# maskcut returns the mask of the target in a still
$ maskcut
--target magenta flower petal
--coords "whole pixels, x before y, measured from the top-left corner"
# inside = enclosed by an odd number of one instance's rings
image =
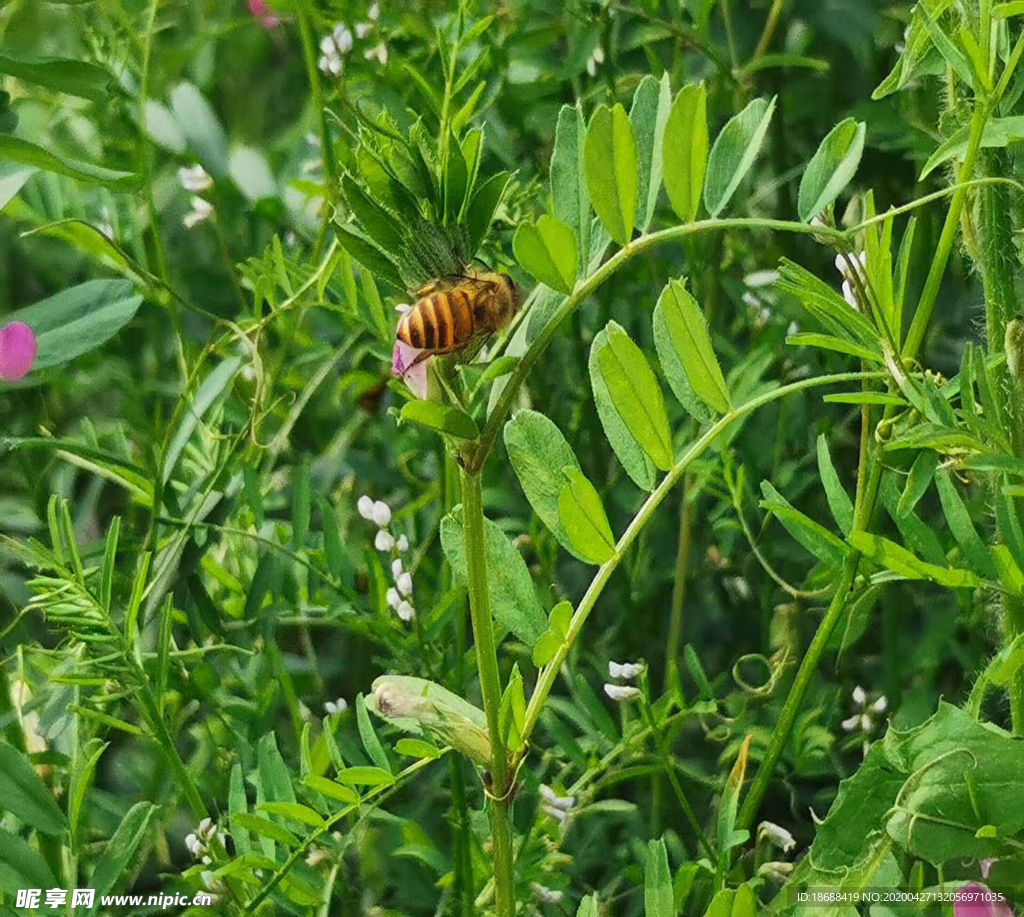
[[[978,883],[972,883],[962,887],[956,894],[953,907],[954,917],[1014,917],[1012,909],[1003,901],[992,900],[993,894],[985,885]]]
[[[400,340],[396,340],[393,352],[392,375],[400,377],[414,395],[421,399],[426,399],[428,394],[428,359],[422,359],[423,350],[406,344]]]
[[[251,15],[259,20],[261,26],[265,29],[272,29],[276,27],[280,24],[280,20],[274,15],[268,3],[263,0],[248,0],[248,9]]]
[[[15,321],[8,324],[0,329],[0,381],[17,381],[27,375],[31,369],[37,353],[37,341],[32,329],[24,323]]]

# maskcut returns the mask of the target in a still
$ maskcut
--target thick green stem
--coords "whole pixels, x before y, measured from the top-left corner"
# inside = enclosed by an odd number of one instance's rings
[[[506,748],[500,731],[498,714],[502,693],[493,624],[489,603],[484,535],[484,521],[480,475],[463,470],[462,477],[463,518],[469,600],[481,692],[492,748],[490,797],[492,824],[492,851],[497,917],[513,917],[514,900],[509,810],[510,802],[509,772]]]

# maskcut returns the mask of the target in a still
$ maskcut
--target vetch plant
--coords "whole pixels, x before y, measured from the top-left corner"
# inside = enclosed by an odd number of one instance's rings
[[[988,0],[878,4],[617,3],[579,10],[514,1],[489,16],[471,5],[261,4],[188,16],[176,6],[68,8],[15,3],[1,22],[0,214],[6,226],[0,333],[0,594],[3,608],[0,905],[24,888],[215,890],[224,914],[746,915],[787,912],[807,889],[899,889],[953,910],[1011,907],[979,893],[1024,894],[1024,422],[1021,224],[1022,9]]]

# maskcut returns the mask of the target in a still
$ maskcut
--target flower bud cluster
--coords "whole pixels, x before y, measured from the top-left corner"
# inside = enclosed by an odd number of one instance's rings
[[[408,538],[403,534],[396,539],[390,529],[392,514],[390,507],[382,501],[375,501],[367,495],[362,495],[357,502],[358,511],[363,518],[379,527],[374,542],[375,549],[391,556],[391,573],[395,584],[387,590],[387,602],[401,620],[407,622],[412,620],[416,613],[411,601],[414,587],[411,573],[405,570],[402,558],[409,548]]]
[[[610,660],[608,668],[610,678],[623,681],[633,681],[644,672],[646,666],[642,663],[618,663]],[[603,686],[605,694],[611,699],[617,702],[632,701],[641,695],[640,689],[632,685],[626,685],[607,683]]]

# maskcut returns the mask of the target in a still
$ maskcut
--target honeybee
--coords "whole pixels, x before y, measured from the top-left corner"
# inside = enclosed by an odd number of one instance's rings
[[[504,326],[520,308],[522,296],[519,288],[510,276],[489,271],[482,273],[468,266],[462,275],[440,278],[415,292],[415,304],[402,316],[397,329],[397,339],[409,346],[424,351],[423,356],[455,353],[465,349]]]

